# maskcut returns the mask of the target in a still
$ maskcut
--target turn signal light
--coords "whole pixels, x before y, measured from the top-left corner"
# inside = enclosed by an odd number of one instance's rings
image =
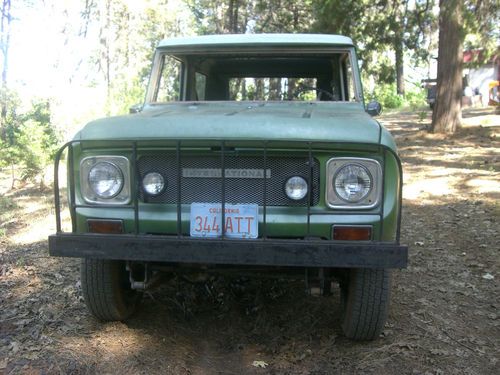
[[[367,241],[371,240],[372,236],[372,226],[333,226],[333,231],[332,236],[333,240],[346,241]]]
[[[108,220],[91,219],[87,220],[88,230],[90,233],[111,234],[119,234],[123,233],[123,222],[120,220]]]

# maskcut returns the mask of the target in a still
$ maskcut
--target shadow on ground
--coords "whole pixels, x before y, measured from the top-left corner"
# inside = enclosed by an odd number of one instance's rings
[[[411,114],[385,116],[381,119],[396,135],[406,172],[402,238],[411,247],[409,269],[394,272],[392,310],[382,336],[374,342],[354,343],[341,336],[340,326],[341,313],[337,288],[332,298],[315,297],[304,294],[304,284],[299,280],[266,280],[237,277],[215,277],[192,283],[176,276],[158,289],[145,293],[141,311],[126,323],[100,323],[87,313],[81,297],[78,260],[49,258],[45,241],[18,245],[10,238],[0,238],[0,374],[23,374],[309,374],[356,373],[393,374],[497,374],[499,351],[498,255],[500,239],[498,228],[498,126],[467,128],[452,138],[430,136],[421,130],[428,123]],[[13,237],[34,224],[29,215],[20,215]],[[34,201],[46,201],[51,196],[47,194],[31,196]],[[27,195],[18,192],[14,198]]]

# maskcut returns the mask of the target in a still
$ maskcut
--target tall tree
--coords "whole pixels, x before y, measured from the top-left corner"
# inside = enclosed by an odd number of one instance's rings
[[[491,61],[491,58],[498,54],[499,50],[500,30],[498,26],[500,19],[500,2],[497,0],[464,0],[465,4],[464,11],[464,27],[466,31],[464,46],[466,50],[481,50],[481,53],[474,55],[474,63],[479,65]]]
[[[277,0],[269,1],[257,0],[255,10],[253,17],[256,21],[255,32],[268,32],[288,33],[307,32],[311,31],[313,18],[311,14],[313,10],[312,2],[308,0]]]
[[[247,4],[252,2],[245,0],[225,0],[221,1],[205,0],[188,0],[187,3],[191,10],[194,16],[196,30],[198,34],[204,35],[215,34],[240,33],[244,33],[246,29],[246,22],[248,18],[245,15]]]
[[[432,119],[431,132],[442,133],[454,133],[461,124],[461,112],[462,82],[463,49],[465,37],[475,34],[479,36],[475,45],[469,45],[470,48],[480,48],[482,52],[477,58],[485,60],[490,58],[492,54],[498,52],[498,23],[500,19],[500,3],[496,0],[440,0],[439,35],[438,68],[436,101]]]
[[[100,49],[101,55],[99,61],[100,69],[103,73],[106,86],[106,114],[110,115],[111,89],[111,66],[112,62],[111,45],[112,40],[110,36],[112,31],[110,27],[111,25],[111,0],[100,1],[99,12],[99,18],[101,22],[99,33]]]
[[[438,65],[436,103],[433,111],[431,131],[441,133],[454,133],[461,123],[462,72],[463,56],[463,41],[464,39],[462,27],[463,13],[463,0],[440,0],[439,35]]]
[[[217,34],[255,32],[259,33],[286,32],[306,32],[311,30],[312,19],[312,0],[224,0],[220,1],[206,0],[187,0],[195,20],[197,34]]]
[[[141,102],[144,97],[144,89],[147,85],[149,75],[152,56],[159,41],[165,38],[192,32],[190,27],[185,25],[190,21],[182,13],[182,4],[166,0],[150,0],[138,2],[127,0],[86,0],[82,2],[81,17],[81,23],[78,33],[79,38],[85,38],[88,43],[93,46],[91,56],[86,59],[90,64],[85,67],[91,76],[88,80],[99,93],[105,93],[105,108],[99,113],[114,114],[127,112],[130,106]]]
[[[364,69],[368,74],[376,77],[378,82],[389,83],[396,83],[397,93],[403,96],[405,91],[404,64],[405,53],[409,51],[416,61],[425,61],[428,57],[426,48],[428,36],[432,32],[433,21],[432,8],[433,0],[383,0],[377,1],[361,0],[353,2],[348,2],[341,0],[318,0],[314,7],[316,21],[314,27],[317,31],[322,32],[341,34],[349,36],[357,43],[360,57],[363,61]],[[386,56],[393,53],[393,63],[388,59],[380,59],[381,55]]]
[[[1,103],[0,114],[0,136],[3,141],[6,137],[6,124],[8,108],[7,107],[8,100],[7,99],[7,91],[8,59],[10,44],[12,15],[11,14],[11,0],[2,0],[0,28],[0,48],[2,55],[2,70],[0,92],[1,97],[0,98]]]

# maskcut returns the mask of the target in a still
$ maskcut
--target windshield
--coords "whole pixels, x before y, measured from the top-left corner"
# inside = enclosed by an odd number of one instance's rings
[[[157,63],[156,79],[152,81],[152,92],[149,99],[151,103],[162,103],[174,101],[323,101],[360,101],[360,96],[357,90],[349,51],[325,54],[287,55],[270,54],[266,55],[237,54],[201,55],[160,54]]]

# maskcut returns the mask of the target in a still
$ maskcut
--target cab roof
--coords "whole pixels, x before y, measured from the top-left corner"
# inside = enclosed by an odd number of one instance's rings
[[[182,37],[166,39],[161,41],[158,46],[159,49],[185,49],[208,48],[212,49],[223,48],[268,47],[280,47],[284,48],[297,46],[320,47],[349,47],[354,45],[350,38],[340,35],[318,34],[226,34],[224,35],[209,35],[189,37]]]

